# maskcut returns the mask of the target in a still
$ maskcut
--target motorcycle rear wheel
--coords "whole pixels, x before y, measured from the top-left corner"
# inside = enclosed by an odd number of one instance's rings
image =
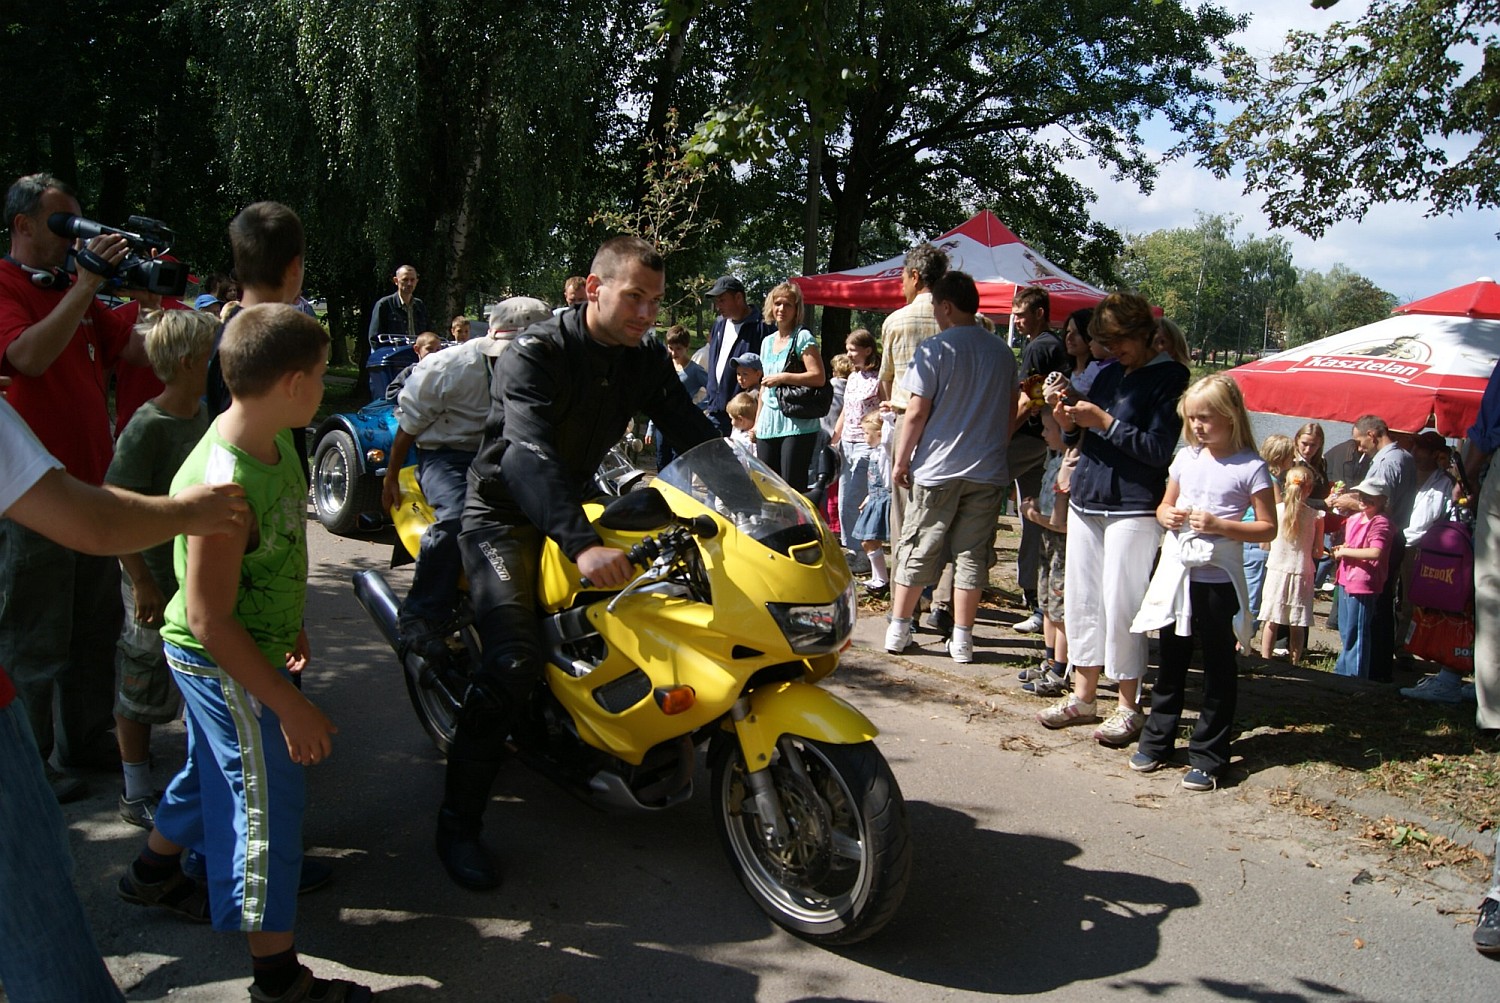
[[[450,670],[448,675],[452,685],[458,692],[453,693],[454,700],[438,686],[424,686],[419,675],[425,664],[419,655],[412,653],[407,655],[407,664],[403,666],[403,675],[410,700],[420,722],[439,752],[445,756],[449,753],[456,728],[456,719],[466,683],[466,675],[459,669]],[[476,632],[472,624],[465,624],[459,632],[471,665],[477,665],[480,651]]]
[[[758,815],[743,808],[752,800],[738,743],[730,734],[716,736],[710,750],[714,820],[725,850],[749,894],[774,922],[807,941],[849,945],[878,932],[896,912],[910,882],[911,852],[905,804],[890,768],[873,742],[842,746],[788,735],[779,740],[776,760],[769,769],[791,836],[786,845],[776,849],[762,833]]]

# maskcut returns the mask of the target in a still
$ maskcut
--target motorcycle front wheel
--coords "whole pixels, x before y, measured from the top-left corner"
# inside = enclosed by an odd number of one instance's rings
[[[778,844],[758,813],[756,800],[747,783],[743,758],[737,740],[727,734],[716,736],[710,751],[714,820],[726,852],[750,895],[773,921],[806,940],[832,944],[851,944],[873,935],[891,919],[904,896],[910,879],[911,852],[905,804],[890,768],[873,742],[842,746],[793,736],[783,736],[769,774],[787,824],[787,838]]]

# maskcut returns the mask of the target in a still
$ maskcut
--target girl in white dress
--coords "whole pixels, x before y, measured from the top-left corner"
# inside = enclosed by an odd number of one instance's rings
[[[1278,534],[1270,545],[1262,593],[1261,616],[1263,627],[1260,646],[1262,658],[1270,659],[1279,625],[1289,626],[1289,655],[1292,663],[1301,662],[1307,630],[1311,622],[1316,561],[1322,556],[1323,514],[1305,504],[1317,477],[1311,466],[1299,461],[1284,472],[1282,500],[1277,506]]]

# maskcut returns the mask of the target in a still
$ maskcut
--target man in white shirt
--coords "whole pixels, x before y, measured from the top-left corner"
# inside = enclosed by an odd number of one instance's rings
[[[398,427],[383,483],[382,504],[388,512],[400,502],[399,474],[413,445],[417,448],[418,482],[437,519],[423,534],[416,570],[399,618],[401,636],[425,656],[439,655],[457,606],[457,584],[463,566],[457,542],[469,468],[479,447],[490,407],[490,381],[494,361],[518,332],[550,316],[548,304],[530,297],[512,297],[499,303],[491,312],[489,335],[428,355],[412,368],[397,398]]]

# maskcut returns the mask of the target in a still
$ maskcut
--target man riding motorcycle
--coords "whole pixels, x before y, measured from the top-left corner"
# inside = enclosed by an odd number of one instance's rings
[[[542,667],[534,591],[537,565],[544,535],[552,538],[586,578],[605,589],[627,584],[634,568],[622,550],[604,546],[581,509],[599,464],[631,418],[643,411],[680,452],[719,435],[686,393],[661,342],[644,337],[654,324],[665,289],[664,260],[650,244],[636,237],[618,236],[599,247],[585,284],[587,301],[522,332],[496,363],[484,439],[470,471],[459,541],[483,654],[480,668],[464,698],[449,755],[436,841],[439,857],[453,881],[467,888],[486,889],[499,886],[500,874],[480,840],[483,812],[504,754],[507,739],[526,718],[525,705],[535,691]]]

